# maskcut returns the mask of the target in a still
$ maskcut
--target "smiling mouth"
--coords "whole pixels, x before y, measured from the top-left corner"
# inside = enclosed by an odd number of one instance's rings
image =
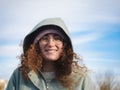
[[[58,51],[56,50],[55,50],[51,49],[53,50],[49,49],[51,50],[46,50],[44,51],[52,53]]]

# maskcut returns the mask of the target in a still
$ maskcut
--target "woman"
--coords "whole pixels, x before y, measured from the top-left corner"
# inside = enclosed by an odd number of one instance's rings
[[[13,73],[9,81],[7,88],[7,90],[93,90],[93,86],[90,79],[87,74],[87,71],[85,71],[86,67],[84,65],[83,67],[78,65],[76,60],[79,59],[77,55],[74,53],[71,41],[67,27],[66,27],[64,22],[59,18],[50,18],[42,21],[33,28],[32,32],[31,32],[25,37],[23,45],[23,53],[21,56],[21,64]]]

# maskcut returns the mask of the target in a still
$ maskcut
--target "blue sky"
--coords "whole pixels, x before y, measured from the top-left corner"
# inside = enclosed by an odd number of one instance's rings
[[[20,64],[19,59],[15,58],[22,52],[22,48],[20,45],[22,42],[26,34],[28,34],[35,25],[39,22],[45,18],[57,17],[61,17],[65,22],[67,26],[70,31],[71,36],[75,52],[82,56],[84,62],[87,66],[91,70],[96,73],[101,72],[108,70],[115,71],[113,72],[119,73],[120,63],[120,4],[119,6],[120,2],[119,0],[59,0],[61,1],[53,0],[16,0],[0,0],[0,78],[4,78],[8,79],[12,73],[15,68]]]

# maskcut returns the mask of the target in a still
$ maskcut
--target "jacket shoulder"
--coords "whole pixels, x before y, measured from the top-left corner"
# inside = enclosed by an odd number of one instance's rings
[[[81,69],[74,68],[72,74],[71,75],[74,81],[74,86],[76,89],[74,90],[82,90],[83,87],[84,89],[85,90],[94,90],[94,85],[92,79],[91,79],[88,71],[84,71]]]

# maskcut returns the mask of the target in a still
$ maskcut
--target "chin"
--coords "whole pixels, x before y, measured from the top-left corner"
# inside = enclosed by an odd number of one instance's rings
[[[46,58],[47,61],[57,61],[58,59],[59,58],[54,59],[56,58]]]

